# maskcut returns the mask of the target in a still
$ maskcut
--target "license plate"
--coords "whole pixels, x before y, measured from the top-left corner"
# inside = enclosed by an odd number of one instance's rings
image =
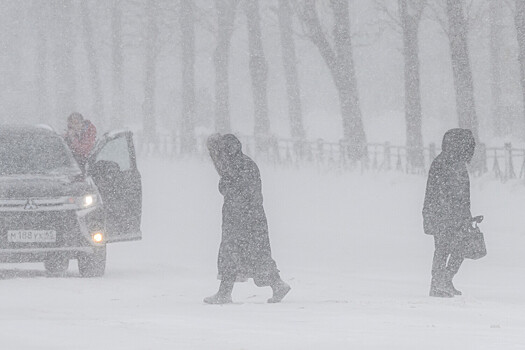
[[[7,238],[8,242],[19,243],[47,243],[56,242],[56,231],[52,230],[8,230],[7,234]]]

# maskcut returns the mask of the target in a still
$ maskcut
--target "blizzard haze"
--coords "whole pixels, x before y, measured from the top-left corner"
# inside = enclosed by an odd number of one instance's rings
[[[120,214],[142,209],[140,241],[108,244],[104,276],[84,276],[80,258],[73,258],[63,272],[53,273],[42,263],[0,263],[0,346],[4,349],[394,349],[525,349],[525,216],[525,0],[75,0],[0,0],[0,131],[19,125],[48,124],[60,148],[67,135],[68,117],[75,111],[93,124],[99,146],[121,134],[129,168],[142,188],[142,203],[120,204]],[[292,288],[280,303],[268,304],[273,288],[256,286],[252,279],[234,284],[231,304],[209,305],[202,300],[218,291],[218,255],[222,237],[224,196],[219,192],[220,178],[232,175],[212,162],[206,140],[213,134],[235,134],[242,143],[242,151],[259,165],[272,256],[284,282]],[[453,283],[464,294],[449,298],[430,297],[434,237],[424,234],[422,212],[429,168],[440,151],[444,133],[451,128],[471,129],[477,148],[469,167],[471,215],[484,215],[483,230],[488,253],[483,259],[464,261]],[[22,201],[17,210],[36,209],[46,198],[35,196],[9,197],[15,190],[6,186],[20,180],[24,189],[40,187],[30,182],[42,174],[7,173],[4,168],[23,159],[7,148],[27,149],[30,140],[21,140],[19,146],[0,142],[0,232],[0,258],[27,246],[8,243],[10,202]],[[92,183],[95,136],[81,161],[73,149],[75,174],[45,174],[49,180]],[[140,198],[137,185],[125,193]],[[23,233],[35,229],[20,221]],[[85,163],[89,177],[78,176]],[[123,154],[122,149],[108,155],[117,158]],[[131,187],[129,178],[118,185]],[[37,151],[53,156],[48,148]]]

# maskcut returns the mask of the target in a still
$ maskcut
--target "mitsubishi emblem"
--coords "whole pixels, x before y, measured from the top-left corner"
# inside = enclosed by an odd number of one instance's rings
[[[27,210],[34,210],[38,208],[38,207],[34,202],[32,199],[28,199],[25,205],[24,204],[24,209]]]

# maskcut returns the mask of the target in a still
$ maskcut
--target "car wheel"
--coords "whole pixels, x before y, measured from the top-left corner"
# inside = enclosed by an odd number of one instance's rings
[[[100,277],[104,275],[106,263],[106,246],[95,248],[95,252],[91,254],[83,254],[78,258],[78,262],[79,270],[81,277]]]
[[[44,261],[44,266],[47,272],[53,274],[62,274],[66,272],[69,266],[69,260],[68,258],[57,255],[58,256],[52,256],[48,258]]]

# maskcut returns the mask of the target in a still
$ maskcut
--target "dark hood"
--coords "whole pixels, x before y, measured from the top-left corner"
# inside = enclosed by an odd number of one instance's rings
[[[472,130],[458,128],[452,129],[446,132],[443,138],[442,145],[442,154],[449,159],[458,162],[465,162],[467,163],[471,161],[474,154],[476,143],[473,135],[471,131]]]
[[[222,136],[220,142],[220,146],[226,158],[234,158],[242,156],[242,146],[240,141],[235,135],[231,134],[227,134]]]
[[[221,177],[234,176],[243,160],[244,156],[242,152],[242,145],[238,138],[232,134],[221,135],[219,134],[214,134],[209,137],[207,141],[207,147],[215,167]]]
[[[66,176],[64,175],[56,176],[22,175],[24,176],[0,176],[0,198],[5,199],[41,198],[46,197],[50,198],[59,197],[70,196],[74,197],[83,195],[94,191],[93,187],[90,183],[80,176]]]
[[[224,170],[224,161],[221,152],[220,146],[220,142],[222,135],[217,133],[212,135],[208,137],[206,145],[211,158],[214,165],[218,173],[221,177],[225,175]]]

